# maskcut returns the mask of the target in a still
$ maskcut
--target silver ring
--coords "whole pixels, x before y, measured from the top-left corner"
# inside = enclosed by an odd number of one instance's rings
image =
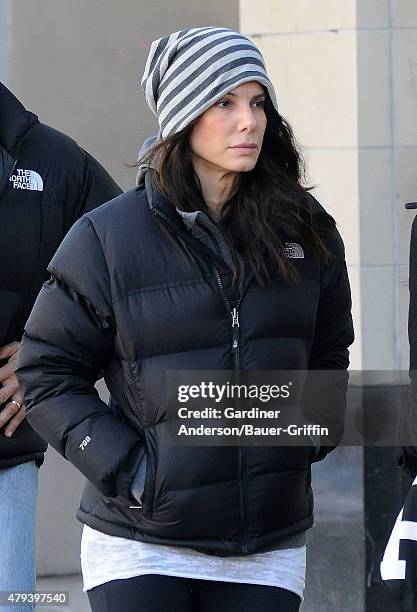
[[[14,400],[12,400],[9,402],[17,406],[18,408],[19,409],[20,409],[22,404],[18,404],[20,403],[18,402],[17,401],[13,399]]]

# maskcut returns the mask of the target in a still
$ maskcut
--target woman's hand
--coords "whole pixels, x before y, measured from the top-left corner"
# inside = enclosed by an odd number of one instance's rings
[[[0,412],[0,430],[7,424],[5,431],[6,437],[11,437],[19,425],[25,419],[25,412],[19,385],[15,373],[15,369],[20,343],[16,341],[4,346],[0,348],[0,361],[7,360],[7,363],[0,368],[0,405],[7,402],[6,406]]]

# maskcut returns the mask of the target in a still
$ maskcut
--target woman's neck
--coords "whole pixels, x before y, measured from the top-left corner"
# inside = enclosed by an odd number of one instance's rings
[[[200,181],[203,196],[206,204],[213,218],[217,220],[220,214],[223,205],[230,195],[233,185],[236,173],[229,173],[219,169],[217,170],[213,169],[208,171],[202,168],[199,164],[195,164],[194,167]]]

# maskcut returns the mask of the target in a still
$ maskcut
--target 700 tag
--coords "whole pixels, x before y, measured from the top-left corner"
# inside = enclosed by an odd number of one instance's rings
[[[88,444],[91,440],[92,439],[88,436],[86,436],[79,446],[80,449],[83,450],[85,449]]]

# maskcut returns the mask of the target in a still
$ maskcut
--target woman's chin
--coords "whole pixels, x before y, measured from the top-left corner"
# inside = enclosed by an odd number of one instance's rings
[[[235,164],[234,163],[232,168],[230,168],[231,171],[239,173],[243,172],[247,172],[252,171],[256,164],[257,163],[252,160],[243,160],[239,162]]]

